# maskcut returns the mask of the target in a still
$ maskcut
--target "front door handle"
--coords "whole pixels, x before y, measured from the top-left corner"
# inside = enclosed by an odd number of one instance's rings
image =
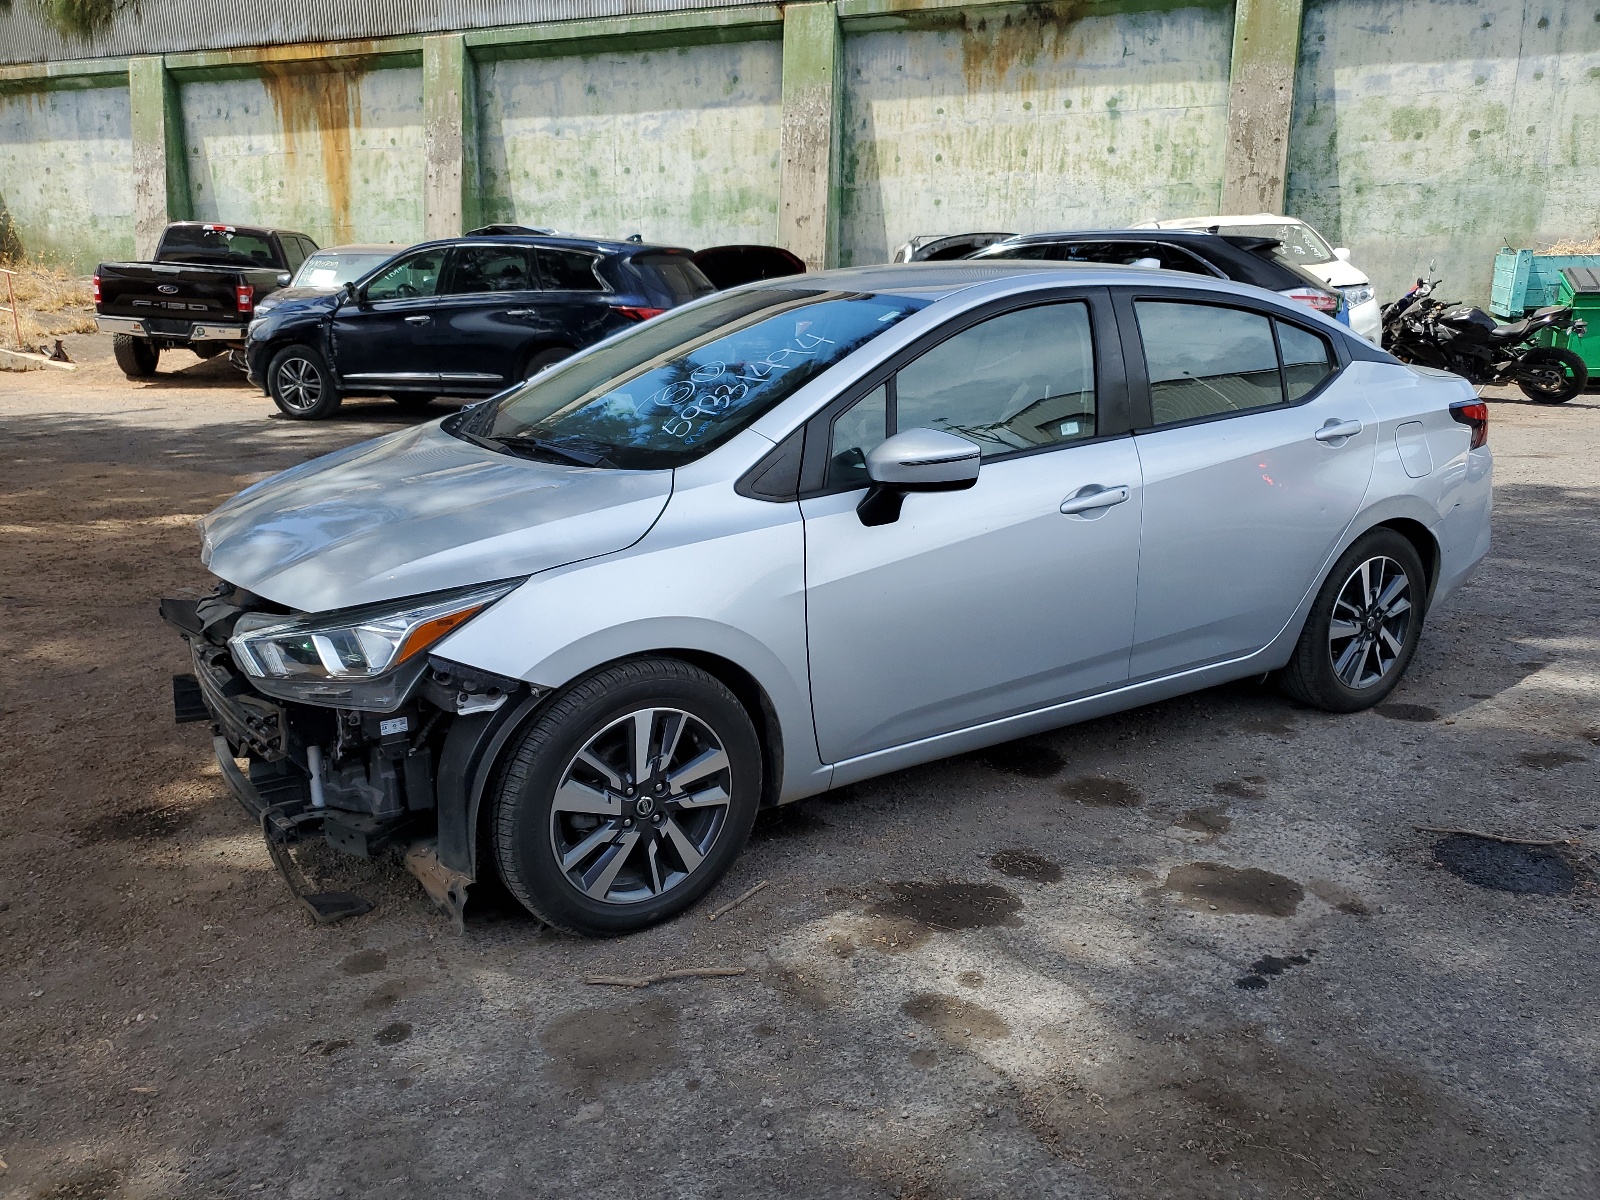
[[[409,316],[403,318],[407,324],[420,325],[430,323],[432,319],[431,316],[425,315]]]
[[[1331,418],[1314,433],[1315,440],[1326,442],[1339,441],[1357,435],[1362,432],[1364,425],[1358,420],[1341,421]]]
[[[509,317],[520,317],[537,315],[537,310],[529,309],[518,309],[514,310],[507,310],[503,315]]]
[[[1088,485],[1061,503],[1060,512],[1066,515],[1076,515],[1110,507],[1128,501],[1131,489],[1126,485],[1103,487],[1099,485]]]

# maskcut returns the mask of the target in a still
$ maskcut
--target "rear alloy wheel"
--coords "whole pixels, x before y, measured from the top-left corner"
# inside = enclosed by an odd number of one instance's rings
[[[1427,584],[1421,561],[1411,543],[1391,529],[1377,529],[1362,537],[1343,554],[1321,587],[1293,656],[1280,678],[1285,689],[1298,700],[1327,711],[1352,712],[1376,705],[1395,688],[1415,651],[1423,623]]]
[[[113,335],[113,349],[115,360],[128,378],[145,378],[154,374],[158,366],[160,350],[147,338],[124,335]]]
[[[740,702],[715,678],[677,659],[646,659],[609,668],[574,686],[542,713],[525,734],[508,765],[495,802],[493,826],[497,861],[508,888],[530,911],[550,925],[574,934],[613,935],[644,928],[688,908],[718,881],[739,854],[754,819],[761,786],[761,755],[754,729]]]
[[[1588,367],[1584,360],[1573,351],[1563,348],[1542,347],[1531,350],[1523,357],[1516,374],[1516,382],[1527,397],[1537,403],[1556,404],[1567,402],[1582,392],[1588,383]]]
[[[333,382],[331,373],[320,353],[308,346],[293,345],[279,352],[272,360],[267,372],[268,390],[280,411],[290,419],[305,420],[322,419],[332,414],[340,405],[342,398]]]

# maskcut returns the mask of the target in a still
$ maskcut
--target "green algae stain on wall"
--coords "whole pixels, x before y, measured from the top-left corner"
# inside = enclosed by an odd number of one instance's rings
[[[128,92],[120,87],[85,90],[0,94],[0,220],[8,224],[7,248],[28,259],[42,259],[88,274],[99,261],[129,258],[134,255],[133,168]]]
[[[478,85],[485,219],[549,226],[580,235],[621,238],[637,232],[647,240],[697,247],[730,242],[772,242],[776,235],[779,166],[781,45],[773,40],[578,56],[505,60],[480,66]]]
[[[1401,5],[1384,0],[1307,0],[1290,140],[1287,208],[1315,225],[1375,279],[1381,298],[1393,297],[1433,263],[1450,296],[1484,302],[1488,297],[1494,254],[1505,241],[1534,248],[1560,238],[1600,234],[1600,93],[1590,74],[1600,68],[1600,25],[1592,5],[1526,6],[1512,0]]]
[[[968,11],[941,26],[847,34],[841,237],[844,264],[885,261],[895,246],[915,235],[980,230],[1025,232],[1128,225],[1147,218],[1215,212],[1221,193],[1232,19],[1227,5],[1153,6],[1114,11],[1065,4]]]
[[[181,91],[191,195],[196,218],[272,225],[304,231],[324,245],[354,242],[412,242],[421,238],[424,155],[420,70],[310,71],[275,68],[259,78],[187,83]]]

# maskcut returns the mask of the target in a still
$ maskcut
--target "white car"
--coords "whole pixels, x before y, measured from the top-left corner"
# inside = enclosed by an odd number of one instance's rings
[[[1252,215],[1208,216],[1144,222],[1133,228],[1188,229],[1224,229],[1231,233],[1279,239],[1281,245],[1277,253],[1282,260],[1302,269],[1344,293],[1351,330],[1376,345],[1381,341],[1381,308],[1369,277],[1349,261],[1350,251],[1342,247],[1333,247],[1311,226],[1295,218],[1266,213]]]

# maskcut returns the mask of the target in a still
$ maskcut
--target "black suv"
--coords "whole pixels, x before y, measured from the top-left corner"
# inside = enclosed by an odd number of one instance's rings
[[[518,234],[464,237],[414,246],[333,294],[284,302],[250,325],[246,354],[250,379],[268,393],[287,417],[313,420],[331,415],[345,395],[387,395],[407,407],[421,408],[441,394],[474,397],[489,396],[632,324],[716,290],[685,249],[635,243]]]
[[[1348,326],[1348,314],[1342,295],[1308,272],[1273,257],[1272,251],[1279,243],[1274,239],[1197,230],[1125,230],[1046,233],[1014,236],[966,256],[972,259],[1023,259],[1137,265],[1228,279],[1273,291],[1322,312]]]

